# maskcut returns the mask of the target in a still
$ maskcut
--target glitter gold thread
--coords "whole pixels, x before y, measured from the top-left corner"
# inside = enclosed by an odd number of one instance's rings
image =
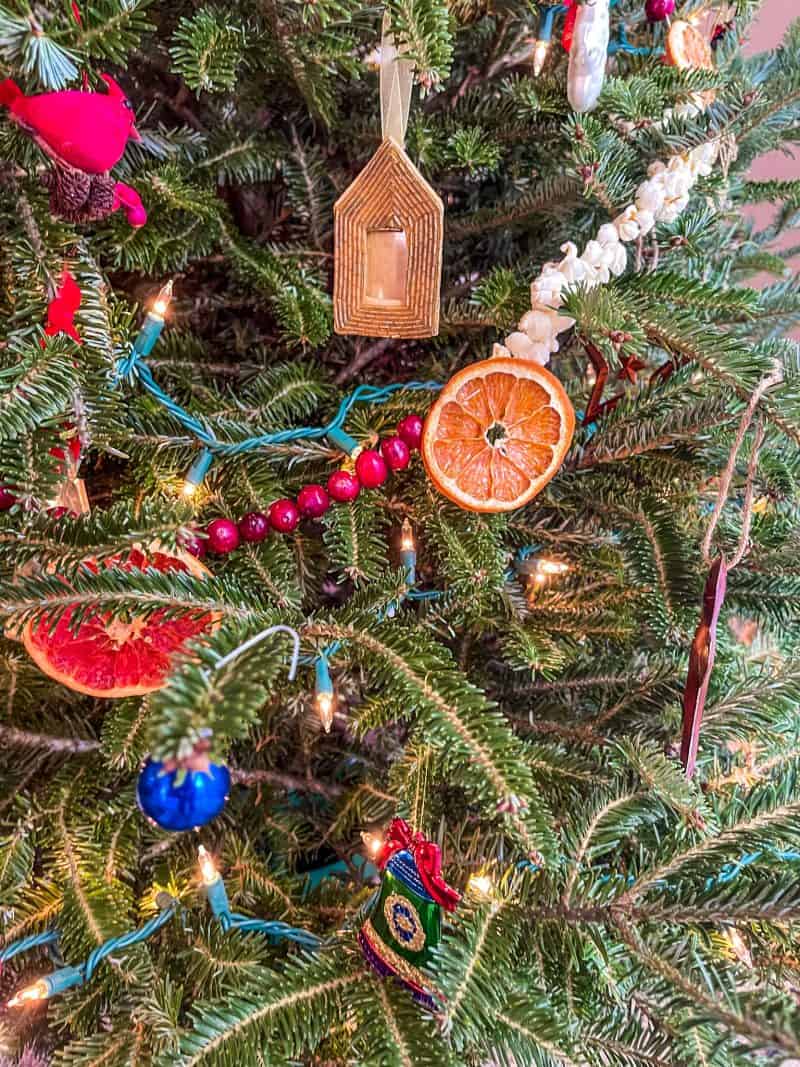
[[[395,974],[420,992],[427,993],[431,991],[431,985],[421,971],[402,958],[379,938],[369,918],[362,928],[362,934],[368,942],[373,952],[385,962]]]

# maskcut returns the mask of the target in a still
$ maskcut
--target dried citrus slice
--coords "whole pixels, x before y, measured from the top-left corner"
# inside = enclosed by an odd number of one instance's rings
[[[521,507],[539,493],[560,467],[573,435],[575,419],[571,404],[559,380],[537,363],[519,358],[496,356],[461,370],[447,383],[427,417],[422,438],[422,455],[428,474],[440,492],[463,508],[480,512],[501,512]]]
[[[679,19],[672,22],[666,39],[666,50],[667,58],[670,64],[683,69],[714,69],[713,54],[709,43],[700,31],[686,20]]]
[[[713,54],[709,41],[697,28],[686,20],[679,19],[672,22],[666,40],[666,59],[669,64],[682,69],[715,69]],[[710,106],[716,98],[716,90],[710,89],[697,94],[705,106]]]
[[[117,698],[144,694],[162,687],[172,667],[173,657],[190,640],[216,627],[217,619],[213,613],[187,612],[184,616],[160,610],[146,616],[123,621],[100,611],[88,613],[76,627],[71,621],[74,609],[68,608],[53,626],[48,615],[27,623],[22,632],[22,639],[29,655],[44,673],[72,690],[96,697]],[[132,570],[187,571],[197,577],[205,577],[209,572],[194,556],[180,550],[168,551],[152,545],[147,553],[135,548],[122,560],[115,557],[103,562],[103,566]],[[95,560],[87,560],[84,565],[96,572],[100,569]]]

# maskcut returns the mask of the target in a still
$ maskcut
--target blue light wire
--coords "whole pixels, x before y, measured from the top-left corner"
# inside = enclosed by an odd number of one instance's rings
[[[17,955],[31,950],[36,947],[43,945],[51,945],[58,941],[59,933],[53,929],[37,934],[28,936],[11,943],[0,951],[0,965],[8,962]]]
[[[85,962],[78,966],[63,966],[50,973],[37,980],[44,986],[46,999],[79,985],[83,985],[91,979],[100,963],[109,956],[132,945],[145,941],[170,920],[176,911],[177,901],[171,898],[169,904],[162,908],[160,912],[139,928],[108,940],[93,950]],[[20,954],[40,945],[50,945],[58,940],[59,934],[53,929],[37,935],[30,936],[12,943],[0,952],[0,963],[5,962]]]
[[[82,985],[91,980],[100,964],[109,956],[148,939],[169,922],[176,912],[179,902],[170,897],[170,902],[142,926],[106,941],[92,951],[84,963],[78,966],[63,966],[39,979],[46,989],[46,1000],[71,988]],[[292,940],[304,947],[314,949],[319,947],[322,940],[311,932],[293,927],[283,922],[251,918],[229,910],[221,876],[213,886],[209,887],[209,896],[214,914],[224,931],[255,932],[265,934],[273,942],[283,939]],[[49,930],[14,941],[0,951],[0,965],[23,953],[40,946],[54,944],[60,936],[56,930]],[[217,907],[213,904],[211,891],[217,886],[221,887]]]
[[[252,932],[263,934],[273,943],[281,939],[290,940],[312,950],[320,947],[322,939],[309,931],[291,926],[283,922],[253,918],[231,911],[226,889],[221,875],[217,870],[215,879],[205,886],[207,901],[215,918],[219,923],[222,930],[226,933],[231,930],[247,933]]]
[[[186,429],[211,452],[224,456],[232,456],[270,446],[303,440],[315,440],[340,435],[345,421],[354,405],[361,402],[377,404],[385,403],[396,393],[403,391],[438,391],[443,386],[435,381],[396,383],[385,386],[360,385],[350,394],[342,399],[335,415],[327,425],[315,427],[297,427],[270,433],[259,434],[236,442],[219,441],[211,429],[202,421],[189,413],[170,396],[155,380],[150,368],[134,343],[128,356],[118,360],[115,381],[136,378],[147,391]]]

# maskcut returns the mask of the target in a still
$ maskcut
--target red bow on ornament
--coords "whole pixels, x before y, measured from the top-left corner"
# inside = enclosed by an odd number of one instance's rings
[[[378,868],[383,869],[392,856],[401,851],[408,850],[413,856],[422,882],[429,895],[447,911],[454,911],[460,901],[461,895],[444,881],[441,875],[441,852],[439,846],[425,838],[421,832],[413,833],[408,823],[401,819],[394,819],[390,825],[380,854],[377,859]]]

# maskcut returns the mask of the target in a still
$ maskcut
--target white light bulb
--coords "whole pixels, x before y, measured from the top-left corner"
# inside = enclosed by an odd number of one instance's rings
[[[173,283],[171,279],[161,288],[152,308],[152,313],[162,319],[170,305],[173,295]]]
[[[547,559],[539,559],[537,566],[537,570],[541,573],[547,575],[552,575],[564,573],[569,570],[569,564],[560,561]]]
[[[219,879],[219,874],[215,865],[213,858],[208,852],[203,845],[200,845],[198,851],[198,858],[200,865],[201,873],[204,885],[211,885]]]
[[[28,1002],[36,1001],[46,999],[48,995],[47,991],[47,987],[44,981],[40,980],[31,986],[27,987],[15,995],[8,1003],[9,1008],[19,1006]]]
[[[401,530],[401,549],[405,551],[412,551],[416,548],[413,530],[408,519],[405,518]]]
[[[384,839],[382,834],[376,831],[370,832],[365,831],[361,833],[361,839],[367,850],[373,858],[377,857],[383,848],[384,844]]]
[[[329,734],[333,722],[336,702],[334,693],[322,691],[317,693],[315,698],[316,708],[325,732]]]
[[[470,876],[468,883],[468,890],[479,895],[488,896],[492,893],[493,885],[492,880],[488,874],[474,874]]]
[[[537,78],[541,73],[548,55],[549,54],[550,42],[545,40],[535,40],[533,51],[533,74]]]

